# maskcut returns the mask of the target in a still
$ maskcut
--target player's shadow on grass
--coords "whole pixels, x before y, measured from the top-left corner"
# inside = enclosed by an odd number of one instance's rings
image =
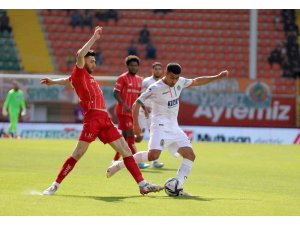
[[[199,196],[180,196],[176,197],[178,196],[173,197],[165,196],[149,196],[147,197],[158,199],[169,199],[184,200],[189,200],[204,201],[211,201],[215,199],[212,198],[207,198]]]
[[[140,195],[124,196],[90,196],[72,195],[56,195],[59,196],[65,197],[80,198],[87,198],[96,200],[100,201],[109,202],[120,202],[124,200],[124,199],[137,198],[146,198],[165,199],[169,199],[188,200],[207,201],[211,201],[214,200],[214,199],[202,197],[200,196],[184,196],[174,197],[164,196],[150,195],[144,196]]]
[[[97,200],[101,201],[110,202],[120,202],[124,200],[124,199],[137,198],[144,197],[140,195],[124,196],[89,196],[73,195],[56,195],[59,196],[65,197],[80,198],[85,198]]]
[[[158,174],[159,173],[163,173],[165,171],[176,171],[179,169],[175,169],[161,168],[158,169],[154,168],[150,168],[146,169],[142,169],[142,171],[141,169],[142,173],[154,173]]]

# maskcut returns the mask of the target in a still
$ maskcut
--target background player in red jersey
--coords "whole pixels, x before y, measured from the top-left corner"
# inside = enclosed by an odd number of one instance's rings
[[[120,75],[117,80],[114,90],[114,96],[117,101],[116,108],[116,112],[118,119],[118,129],[122,130],[122,134],[128,144],[128,145],[131,150],[132,154],[136,154],[136,150],[133,129],[133,120],[132,113],[131,109],[133,104],[139,96],[142,89],[142,78],[139,76],[137,74],[140,62],[139,58],[134,55],[130,55],[125,58],[125,63],[127,67],[128,71]],[[139,163],[139,167],[142,169],[150,166],[149,164]],[[117,152],[114,157],[113,161],[117,161],[120,157],[120,153]]]
[[[87,150],[90,143],[98,137],[104,144],[109,143],[113,149],[121,154],[124,160],[126,167],[139,185],[141,194],[145,194],[162,190],[164,187],[147,183],[144,179],[137,165],[127,144],[124,139],[112,123],[108,115],[102,91],[94,78],[91,74],[96,67],[95,60],[95,53],[90,49],[95,42],[100,39],[102,32],[102,27],[96,27],[94,34],[88,42],[78,51],[77,55],[76,64],[69,78],[53,79],[47,78],[41,79],[41,84],[51,85],[55,84],[66,85],[71,84],[75,90],[80,100],[80,103],[84,111],[84,122],[82,131],[77,145],[71,156],[67,158],[52,185],[43,192],[44,195],[53,195],[57,190],[60,184],[73,168],[77,162],[84,154]]]

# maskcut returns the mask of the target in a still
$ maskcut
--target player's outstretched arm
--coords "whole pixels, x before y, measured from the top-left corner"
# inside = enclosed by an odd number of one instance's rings
[[[224,71],[223,71],[216,75],[208,76],[204,76],[195,78],[190,86],[190,87],[193,86],[199,86],[207,84],[213,81],[223,79],[223,78],[228,76],[229,72],[226,70]]]
[[[48,86],[55,85],[71,86],[68,78],[59,78],[55,79],[47,78],[42,78],[40,81],[40,83]]]
[[[93,35],[90,39],[82,48],[78,50],[77,54],[77,58],[76,63],[78,67],[79,68],[83,68],[85,64],[84,57],[88,52],[92,46],[96,41],[100,39],[102,32],[102,27],[97,26]]]

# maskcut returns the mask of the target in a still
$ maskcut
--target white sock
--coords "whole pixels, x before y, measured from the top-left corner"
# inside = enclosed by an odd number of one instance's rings
[[[145,186],[147,183],[145,180],[142,181],[137,184],[141,187]]]
[[[147,162],[148,160],[148,151],[140,151],[142,152],[138,152],[133,156],[137,164],[143,162]],[[125,168],[125,165],[123,161],[120,161],[118,164],[119,168],[121,169]]]
[[[188,159],[184,158],[177,172],[177,179],[181,182],[182,186],[183,184],[187,178],[187,177],[189,174],[192,168],[193,163],[194,162]]]
[[[54,185],[58,188],[60,185],[60,183],[58,183],[55,181],[51,184]]]

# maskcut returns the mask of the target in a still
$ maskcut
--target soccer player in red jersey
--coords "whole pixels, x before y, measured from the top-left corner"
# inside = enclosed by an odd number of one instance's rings
[[[118,119],[118,129],[122,130],[122,134],[131,150],[132,154],[135,154],[136,152],[135,142],[133,130],[133,119],[131,110],[133,104],[139,96],[142,89],[142,78],[139,76],[137,74],[140,62],[139,58],[134,55],[130,55],[125,58],[125,63],[127,67],[128,71],[120,75],[117,80],[115,85],[114,92],[114,96],[117,101],[116,108],[116,112]],[[116,161],[120,159],[120,153],[117,152],[115,155],[113,160]],[[139,165],[140,168],[146,168],[150,166],[149,164],[141,163]]]
[[[55,79],[45,78],[41,79],[41,84],[51,85],[55,84],[64,85],[72,85],[80,99],[80,103],[84,111],[84,122],[82,131],[77,145],[71,156],[68,157],[62,166],[55,180],[50,187],[43,192],[44,195],[53,195],[57,190],[60,184],[73,168],[77,162],[84,154],[87,150],[90,143],[98,137],[104,144],[109,143],[114,150],[122,155],[126,167],[140,187],[140,193],[144,195],[150,192],[156,192],[162,190],[163,187],[146,182],[143,177],[125,140],[114,126],[111,121],[106,110],[105,102],[102,91],[94,78],[91,74],[96,67],[95,60],[95,53],[90,49],[95,42],[100,39],[102,32],[102,27],[96,27],[94,34],[88,42],[78,51],[77,55],[76,64],[69,78],[63,78]]]

